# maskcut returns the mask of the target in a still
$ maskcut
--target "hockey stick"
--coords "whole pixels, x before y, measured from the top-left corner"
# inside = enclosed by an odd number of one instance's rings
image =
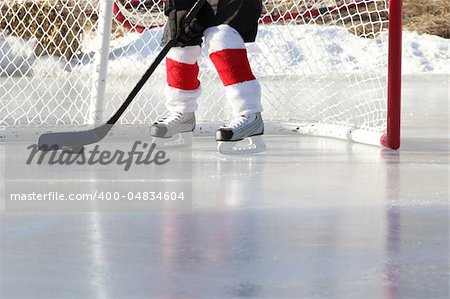
[[[108,133],[117,121],[125,111],[164,58],[172,47],[176,45],[177,39],[171,39],[164,47],[155,59],[123,103],[112,117],[104,124],[96,128],[83,131],[71,132],[48,133],[40,135],[38,142],[38,149],[42,151],[57,150],[67,148],[76,151],[82,150],[83,146],[86,145],[96,143],[103,139]],[[187,24],[190,23],[202,7],[206,0],[197,0],[184,19],[183,24]]]

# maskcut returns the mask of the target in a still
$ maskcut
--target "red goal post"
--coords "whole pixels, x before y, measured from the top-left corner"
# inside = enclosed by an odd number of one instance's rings
[[[389,13],[390,17],[389,28],[389,36],[388,71],[388,85],[387,108],[387,132],[382,136],[381,143],[383,146],[394,149],[398,149],[400,146],[401,128],[401,99],[402,65],[402,22],[403,14],[402,10],[403,0],[390,0]]]

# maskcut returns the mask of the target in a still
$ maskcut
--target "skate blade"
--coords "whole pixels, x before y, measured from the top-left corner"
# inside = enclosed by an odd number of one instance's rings
[[[235,155],[250,154],[262,152],[266,150],[265,142],[261,136],[254,136],[252,137],[248,137],[241,141],[236,142],[230,141],[227,142],[223,141],[219,141],[217,148],[220,153],[226,155]]]
[[[157,147],[163,149],[187,148],[192,146],[192,142],[193,134],[192,132],[186,132],[184,133],[180,133],[176,134],[171,137],[167,138],[152,137],[152,143],[156,144]]]

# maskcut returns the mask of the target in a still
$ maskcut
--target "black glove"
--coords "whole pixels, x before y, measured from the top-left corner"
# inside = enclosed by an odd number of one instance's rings
[[[180,46],[198,45],[201,44],[203,33],[203,31],[207,28],[199,22],[198,18],[194,18],[189,24],[184,24],[184,20],[190,8],[185,4],[189,1],[184,0],[183,3],[182,9],[177,9],[177,2],[173,0],[170,0],[166,2],[165,12],[168,17],[168,23],[170,34],[170,39],[177,39],[178,41],[177,45]],[[203,13],[200,10],[199,14]]]
[[[205,27],[200,24],[196,17],[188,24],[184,24],[184,20],[188,12],[187,10],[182,10],[180,11],[174,10],[169,13],[169,21],[170,35],[171,39],[177,39],[180,44],[187,45],[192,44],[196,44],[197,41],[201,41]]]

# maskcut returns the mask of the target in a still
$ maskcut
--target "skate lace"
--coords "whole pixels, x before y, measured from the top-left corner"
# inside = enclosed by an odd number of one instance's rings
[[[240,115],[240,116],[232,120],[225,123],[225,127],[229,128],[234,129],[238,128],[251,121],[251,118],[247,115]]]
[[[179,112],[175,112],[170,111],[156,122],[158,123],[162,123],[170,125],[176,123],[178,123],[181,119],[183,115],[183,113]]]

